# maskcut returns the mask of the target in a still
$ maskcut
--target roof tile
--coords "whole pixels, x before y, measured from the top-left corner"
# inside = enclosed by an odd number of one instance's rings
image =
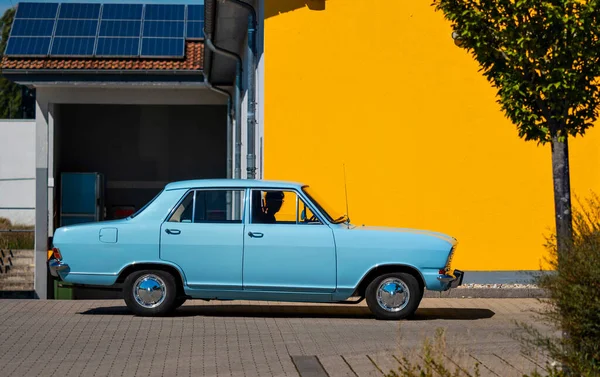
[[[202,70],[203,67],[204,43],[196,41],[186,41],[186,50],[184,59],[158,59],[128,58],[124,59],[94,58],[53,58],[49,57],[43,58],[20,58],[4,56],[1,63],[1,68],[4,70],[8,69],[15,70],[34,70],[38,69],[53,70],[135,70]]]

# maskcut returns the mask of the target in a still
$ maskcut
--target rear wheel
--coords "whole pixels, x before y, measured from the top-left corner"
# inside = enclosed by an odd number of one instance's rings
[[[366,290],[366,298],[367,304],[372,313],[379,319],[390,320],[398,320],[406,318],[414,314],[421,300],[423,293],[421,288],[416,278],[408,273],[390,273],[376,277],[368,286]]]
[[[123,294],[125,302],[130,310],[135,314],[141,316],[157,316],[164,315],[172,311],[175,307],[177,296],[177,291],[175,279],[170,273],[163,271],[144,270],[132,272],[125,280]]]

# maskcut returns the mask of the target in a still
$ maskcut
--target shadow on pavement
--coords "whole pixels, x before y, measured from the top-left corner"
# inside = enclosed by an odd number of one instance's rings
[[[177,309],[170,317],[186,317],[197,316],[220,317],[249,317],[272,318],[340,318],[375,319],[368,308],[363,306],[350,306],[346,305],[334,306],[330,305],[324,306],[276,305],[271,306],[249,305],[194,305],[188,304]],[[489,309],[477,308],[420,308],[410,320],[414,321],[433,320],[470,320],[485,319],[493,317],[495,313]],[[132,315],[126,306],[114,306],[112,307],[100,307],[81,312],[84,315]]]

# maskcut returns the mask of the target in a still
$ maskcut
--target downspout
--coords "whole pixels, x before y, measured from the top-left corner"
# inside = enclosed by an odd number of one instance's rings
[[[256,11],[253,6],[240,0],[225,0],[242,7],[248,11],[248,46],[249,50],[247,60],[248,83],[247,126],[247,175],[248,179],[256,179],[256,148],[255,143],[256,113],[255,114],[256,104],[256,69],[255,65],[256,51],[256,32],[257,20]]]
[[[204,66],[208,66],[208,68],[204,75],[204,81],[206,86],[210,89],[216,92],[227,96],[228,99],[227,104],[227,113],[226,150],[227,158],[226,175],[227,179],[232,178],[232,137],[233,127],[232,123],[234,116],[234,106],[232,106],[232,97],[229,92],[214,86],[211,84],[210,79],[212,68],[210,62]],[[205,28],[207,27],[212,32],[208,35],[212,35],[214,11],[213,6],[215,5],[209,0],[205,8]],[[229,192],[226,197],[226,208],[228,216],[232,214],[232,196]],[[237,209],[237,202],[236,205],[236,213],[240,213]]]
[[[213,86],[210,82],[205,75],[205,85],[211,90],[217,93],[227,96],[227,137],[226,135],[227,143],[226,149],[227,157],[227,161],[226,178],[232,178],[232,158],[231,149],[232,135],[234,111],[232,105],[232,98],[231,94],[227,91],[217,87]]]
[[[235,162],[234,179],[241,179],[241,148],[242,144],[241,139],[241,102],[240,98],[241,94],[242,60],[238,54],[221,48],[214,45],[211,40],[212,35],[205,30],[205,44],[214,53],[236,60],[236,75],[234,95],[233,101],[235,110],[235,122],[236,126],[235,139]]]
[[[231,152],[232,132],[233,107],[231,106],[232,98],[229,92],[214,86],[213,86],[205,75],[204,81],[206,86],[211,90],[217,93],[227,96],[227,125],[226,138],[227,142],[226,149],[227,158],[226,175],[227,179],[232,179],[232,156]],[[231,216],[233,207],[232,202],[233,202],[232,197],[229,191],[226,196],[226,210],[227,216]]]

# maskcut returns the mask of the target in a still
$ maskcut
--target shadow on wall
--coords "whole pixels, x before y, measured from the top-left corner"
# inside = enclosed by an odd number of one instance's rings
[[[287,0],[283,1],[279,0],[271,0],[266,2],[264,15],[265,19],[302,8],[307,7],[311,10],[317,11],[321,11],[325,10],[326,6],[326,0]]]

